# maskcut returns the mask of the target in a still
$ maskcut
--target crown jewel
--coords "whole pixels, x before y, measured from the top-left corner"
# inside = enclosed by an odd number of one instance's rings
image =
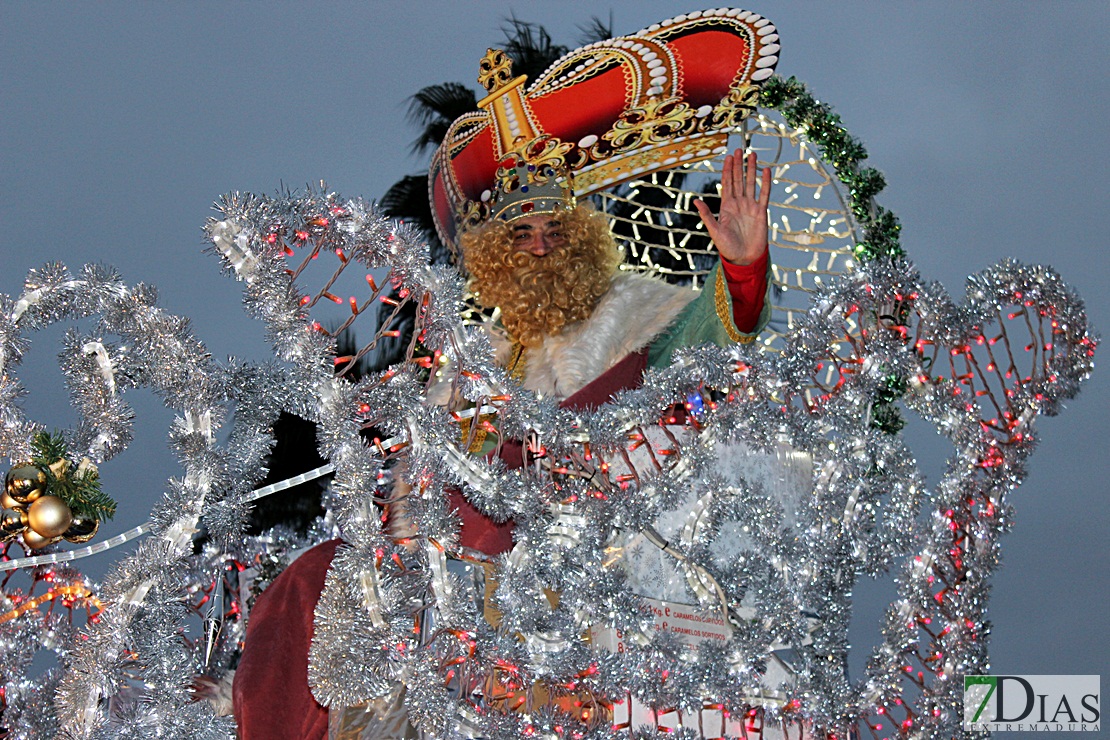
[[[576,203],[569,172],[551,163],[530,163],[516,154],[507,157],[497,171],[495,189],[482,193],[482,201],[488,204],[489,218],[509,222],[528,216],[554,213],[561,210],[574,208]]]

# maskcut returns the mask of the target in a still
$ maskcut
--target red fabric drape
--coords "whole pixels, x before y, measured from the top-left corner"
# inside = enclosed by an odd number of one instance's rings
[[[271,740],[301,738],[323,740],[327,735],[328,715],[311,694],[307,680],[309,646],[313,633],[314,609],[323,589],[326,573],[340,541],[332,540],[310,549],[293,562],[258,598],[250,614],[243,653],[233,682],[233,702],[240,738],[247,740]]]

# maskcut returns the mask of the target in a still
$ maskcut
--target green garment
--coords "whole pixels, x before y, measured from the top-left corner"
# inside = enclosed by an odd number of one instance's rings
[[[648,366],[656,368],[670,366],[675,349],[710,343],[726,348],[737,342],[746,343],[754,341],[769,321],[771,309],[770,293],[771,277],[771,263],[768,259],[767,274],[768,289],[755,327],[752,332],[741,332],[734,324],[732,298],[726,286],[719,261],[706,278],[703,289],[678,315],[673,323],[651,343],[648,354]],[[717,306],[718,299],[723,303],[719,313]]]

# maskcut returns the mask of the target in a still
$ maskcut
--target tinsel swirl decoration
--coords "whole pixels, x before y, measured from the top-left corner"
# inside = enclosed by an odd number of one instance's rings
[[[365,203],[322,191],[268,198],[237,194],[225,197],[207,232],[229,271],[244,283],[247,309],[265,321],[279,365],[217,367],[179,321],[156,309],[148,289],[130,289],[102,268],[87,267],[76,277],[57,264],[33,272],[17,301],[0,296],[0,352],[9,371],[27,345],[22,332],[74,316],[101,315],[106,333],[127,340],[83,352],[91,337],[67,337],[66,368],[86,421],[69,439],[73,453],[105,461],[129,439],[129,412],[117,395],[124,378],[146,378],[179,412],[170,441],[185,468],[154,512],[155,536],[116,566],[98,596],[107,606],[66,657],[53,718],[64,738],[90,738],[124,734],[214,738],[234,734],[232,723],[192,697],[193,676],[205,665],[226,669],[234,643],[221,642],[213,605],[224,605],[247,552],[236,552],[248,492],[270,440],[267,428],[281,409],[318,422],[320,446],[337,470],[328,505],[344,539],[318,606],[310,678],[317,699],[336,710],[398,694],[413,724],[434,736],[617,738],[631,732],[623,712],[645,710],[656,724],[695,738],[724,716],[772,732],[841,735],[862,722],[877,731],[880,715],[899,736],[946,737],[960,735],[959,675],[980,670],[987,661],[985,609],[1011,492],[1024,477],[1038,413],[1054,413],[1091,372],[1095,346],[1081,302],[1050,268],[1003,262],[972,277],[962,304],[919,276],[900,252],[896,218],[873,203],[882,178],[859,165],[864,149],[796,83],[779,81],[766,87],[765,100],[820,146],[852,193],[852,210],[867,235],[857,246],[858,268],[815,289],[810,310],[785,333],[785,353],[762,354],[752,347],[692,349],[595,412],[571,412],[524,390],[495,365],[487,336],[461,321],[462,281],[451,268],[426,267],[426,250],[408,228],[383,220]],[[517,524],[517,549],[495,564],[497,620],[486,620],[477,580],[447,562],[460,526],[445,496],[457,487],[482,511]],[[852,683],[844,674],[852,588],[859,578],[889,569],[899,572],[899,590],[864,678]],[[689,610],[718,615],[720,640],[697,642],[662,628],[641,594],[637,558],[654,559]],[[530,465],[513,471],[465,452],[460,415],[430,401],[445,383],[488,434],[521,441]],[[927,490],[895,423],[899,412],[916,412],[954,444],[947,475]],[[429,352],[355,384],[334,374],[393,336],[410,310],[414,337]],[[334,358],[331,335],[311,313],[326,302],[349,305],[348,327],[382,305],[387,317],[353,357]],[[398,465],[412,484],[412,534],[399,542],[382,530],[378,505]],[[6,388],[0,408],[0,445],[12,459],[27,459],[36,425],[24,418]],[[807,482],[800,496],[774,489],[755,465],[793,459]],[[123,694],[132,676],[149,689],[123,713],[109,717],[106,699]],[[344,272],[356,270],[370,297],[345,301],[335,287]],[[189,612],[204,614],[205,638],[186,645],[179,637]],[[235,426],[222,446],[214,435],[228,403],[236,404]],[[211,547],[193,557],[193,534],[204,526]],[[607,635],[622,636],[616,652],[596,649]],[[384,436],[365,445],[359,431],[372,425]]]
[[[203,511],[210,538],[224,544],[240,535],[244,511],[236,499],[247,492],[259,474],[258,461],[271,441],[267,430],[279,405],[259,390],[266,373],[216,366],[182,320],[157,309],[149,287],[128,288],[110,268],[88,265],[75,275],[56,262],[30,272],[24,291],[16,300],[0,295],[0,356],[7,384],[0,409],[0,451],[13,460],[32,460],[47,483],[70,493],[90,494],[87,464],[80,479],[67,475],[70,458],[103,463],[125,448],[131,437],[132,412],[121,396],[129,388],[146,384],[179,412],[169,437],[185,471],[184,479],[169,481],[167,492],[152,514],[154,536],[114,566],[98,596],[106,607],[69,646],[50,714],[69,737],[91,737],[158,725],[179,736],[223,738],[233,731],[232,722],[191,701],[189,688],[196,673],[189,648],[180,638],[181,600],[188,589],[184,566]],[[14,372],[28,344],[25,334],[63,321],[75,321],[91,317],[99,318],[99,336],[85,336],[74,328],[65,334],[61,366],[82,422],[59,439],[40,437],[41,429],[14,404],[19,388]],[[133,678],[157,688],[130,710],[109,718],[107,698],[130,693],[126,686]],[[225,448],[215,438],[228,401],[240,402],[235,426]],[[105,501],[87,497],[81,515],[105,516],[111,510]],[[87,520],[78,536],[92,534]],[[8,707],[18,717],[31,715]]]
[[[318,700],[338,709],[389,696],[402,681],[410,720],[435,736],[460,731],[496,738],[604,732],[604,720],[631,698],[667,720],[700,724],[720,710],[790,732],[838,733],[872,716],[897,717],[901,731],[939,736],[959,731],[958,684],[951,679],[985,662],[984,608],[1008,491],[1020,483],[1037,413],[1052,413],[1089,373],[1094,346],[1080,302],[1050,269],[1005,262],[970,279],[966,302],[958,306],[896,254],[886,255],[819,289],[809,312],[787,335],[788,352],[764,356],[749,348],[692,350],[596,412],[569,412],[520,388],[493,363],[486,336],[437,304],[457,307],[460,281],[447,271],[400,262],[388,279],[399,297],[420,307],[414,334],[447,365],[455,392],[472,402],[493,433],[527,441],[533,465],[511,473],[462,451],[459,417],[426,402],[430,381],[419,358],[355,385],[344,385],[299,352],[318,330],[307,315],[267,315],[271,332],[288,338],[301,367],[318,367],[316,418],[338,476],[331,505],[347,546],[336,557],[318,608],[310,678]],[[262,296],[285,296],[289,305],[307,305],[325,292],[301,287],[283,258],[333,253],[344,268],[355,243],[380,245],[361,253],[372,258],[403,241],[359,204],[328,193],[273,200],[240,196],[225,199],[222,219],[208,226],[218,249],[247,283],[248,301],[266,311]],[[723,650],[685,646],[655,628],[613,547],[621,536],[663,530],[685,510],[707,522],[656,538],[678,565],[687,599],[703,608],[725,608],[730,628]],[[473,586],[448,571],[443,555],[458,532],[443,491],[458,486],[482,511],[517,522],[517,549],[498,568],[494,605],[503,616],[496,629],[483,618]],[[903,572],[902,587],[866,681],[850,683],[844,675],[851,588],[859,577],[892,568]],[[811,491],[800,500],[777,500],[739,468],[720,465],[732,447],[757,455],[784,444],[812,467]],[[921,415],[955,443],[957,455],[936,491],[927,490],[886,409],[896,404]],[[400,544],[380,529],[377,486],[401,460],[417,494],[412,501],[415,534]],[[596,652],[582,636],[608,630],[631,636],[620,653]],[[391,439],[368,447],[354,440],[359,426],[371,422],[386,426]],[[304,238],[327,212],[378,235],[338,227]],[[491,686],[502,686],[519,711],[487,711]],[[595,714],[563,712],[559,698],[578,702],[582,691],[594,698]],[[790,649],[788,669],[770,686],[766,666],[784,660]],[[677,403],[690,409],[684,424],[659,415]],[[741,532],[739,548],[722,557],[720,547]],[[545,685],[550,701],[538,701],[528,687]],[[905,670],[906,663],[921,659],[920,675]]]
[[[2,581],[0,624],[0,669],[4,690],[0,695],[0,712],[9,737],[30,739],[56,736],[60,729],[54,697],[61,672],[56,668],[37,673],[40,653],[45,652],[62,661],[83,624],[95,620],[104,606],[97,595],[97,587],[72,568],[56,566],[6,574]],[[3,557],[9,556],[12,545],[7,544],[0,552]]]

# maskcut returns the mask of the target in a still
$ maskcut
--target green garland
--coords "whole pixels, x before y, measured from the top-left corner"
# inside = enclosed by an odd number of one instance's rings
[[[57,432],[51,433],[37,432],[32,439],[32,463],[45,474],[47,494],[58,496],[68,505],[75,518],[100,521],[113,518],[117,507],[116,501],[102,491],[100,479],[94,466],[79,472],[67,455],[68,450],[63,435]],[[60,461],[66,461],[57,472],[53,467]]]
[[[861,161],[867,158],[867,151],[861,142],[849,134],[830,107],[814,98],[802,83],[793,77],[786,79],[774,75],[763,84],[760,99],[761,106],[778,111],[789,125],[802,132],[823,150],[824,159],[835,167],[838,178],[846,187],[852,215],[863,230],[864,237],[854,248],[855,257],[863,263],[883,259],[895,262],[906,256],[899,239],[901,226],[895,214],[875,203],[874,197],[887,185],[882,173],[872,167],[860,167]],[[891,373],[873,399],[871,425],[885,433],[895,434],[904,427],[905,421],[896,403],[904,394],[907,386],[906,378]],[[905,316],[899,316],[899,323],[904,324]]]
[[[899,242],[900,224],[894,214],[876,204],[873,199],[885,186],[885,180],[878,170],[868,167],[860,168],[860,162],[867,158],[867,151],[860,141],[848,133],[841,123],[839,116],[832,112],[829,106],[815,99],[801,82],[792,77],[787,79],[772,75],[763,86],[760,101],[761,105],[779,112],[789,125],[805,133],[809,139],[821,147],[826,160],[835,167],[838,177],[847,189],[853,215],[863,229],[865,237],[855,248],[856,256],[865,262],[880,258],[897,259],[906,256]]]

